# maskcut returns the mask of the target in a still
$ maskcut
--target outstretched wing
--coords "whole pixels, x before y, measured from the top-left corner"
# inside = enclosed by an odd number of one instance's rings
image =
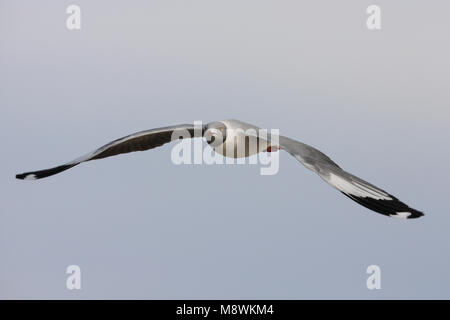
[[[66,170],[86,161],[101,159],[115,155],[137,151],[143,151],[155,148],[172,141],[172,136],[174,139],[183,138],[194,138],[194,125],[186,124],[179,125],[166,127],[147,130],[131,134],[111,142],[84,156],[62,165],[48,169],[23,173],[15,175],[17,179],[32,180],[38,179],[50,176]],[[199,138],[202,134],[203,128],[199,128]]]
[[[280,148],[288,152],[309,169],[317,173],[321,178],[351,199],[365,207],[376,212],[389,216],[403,218],[417,218],[424,215],[423,213],[410,207],[385,191],[345,171],[341,168],[327,156],[320,151],[310,146],[286,137],[280,136],[279,139]]]

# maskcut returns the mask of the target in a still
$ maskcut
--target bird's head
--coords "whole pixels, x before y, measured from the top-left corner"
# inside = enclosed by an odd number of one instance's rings
[[[214,122],[207,124],[206,129],[204,133],[204,137],[205,137],[207,142],[210,146],[215,147],[220,145],[224,143],[226,139],[226,131],[227,129],[225,124],[221,122]]]

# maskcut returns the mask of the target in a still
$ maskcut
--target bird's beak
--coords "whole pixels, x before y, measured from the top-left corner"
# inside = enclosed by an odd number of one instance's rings
[[[278,146],[270,146],[264,151],[269,152],[276,152],[280,150],[280,147]]]

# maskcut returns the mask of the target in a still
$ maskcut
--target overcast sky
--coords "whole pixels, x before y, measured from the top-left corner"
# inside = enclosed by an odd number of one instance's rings
[[[450,61],[448,1],[300,1],[233,0],[229,1],[12,1],[0,0],[0,90],[2,152],[0,172],[0,298],[135,298],[139,299],[190,298],[379,299],[450,298],[450,212],[448,204],[450,171]],[[335,190],[285,152],[281,153],[279,174],[261,177],[258,165],[174,165],[170,159],[172,146],[90,162],[50,178],[32,182],[15,180],[14,174],[61,164],[124,135],[140,130],[199,120],[206,122],[236,117],[320,148],[344,169],[388,191],[427,215],[415,220],[391,219],[363,208]],[[81,7],[81,30],[66,29],[66,8],[73,3]],[[366,8],[372,3],[381,7],[382,30],[368,30]],[[81,269],[81,290],[66,289],[66,267],[77,264]],[[377,264],[381,269],[381,290],[366,289],[366,267]]]

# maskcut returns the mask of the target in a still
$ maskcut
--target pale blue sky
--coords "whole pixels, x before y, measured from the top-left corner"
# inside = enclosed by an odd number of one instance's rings
[[[390,299],[395,298],[450,298],[450,212],[448,208],[450,113],[450,45],[447,39],[450,26],[448,1],[412,3],[408,1],[179,1],[0,1],[0,73],[2,158],[0,172],[0,298],[288,298]],[[266,128],[280,129],[280,133],[318,147],[345,169],[393,193],[409,205],[425,212],[426,216],[415,220],[390,219],[372,212],[347,199],[285,153],[281,154],[279,174],[261,177],[258,166],[174,166],[170,160],[170,147],[90,162],[53,177],[33,182],[14,180],[15,173],[59,165],[116,138],[143,129],[202,120],[206,122],[233,117]],[[82,271],[82,291],[68,291],[65,286],[67,265],[78,264]],[[382,31],[366,30],[366,7],[377,3],[382,9]],[[66,30],[66,6],[77,3],[82,9],[82,30]],[[366,287],[366,268],[373,263],[382,267],[381,290],[369,291]]]

